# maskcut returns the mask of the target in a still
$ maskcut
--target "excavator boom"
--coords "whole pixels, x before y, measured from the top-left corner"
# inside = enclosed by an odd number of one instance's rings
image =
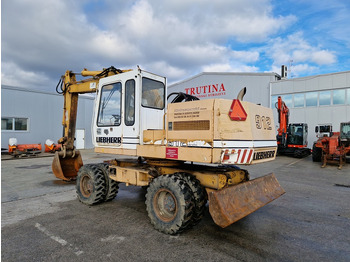
[[[58,178],[66,181],[75,180],[79,169],[83,164],[83,162],[79,151],[75,149],[74,144],[76,127],[76,123],[78,104],[78,98],[79,94],[90,93],[95,93],[100,79],[109,76],[126,72],[131,70],[122,70],[111,67],[100,71],[89,71],[85,69],[79,74],[85,77],[89,76],[93,77],[91,78],[80,81],[75,80],[77,74],[70,71],[66,71],[65,75],[61,77],[60,81],[56,88],[56,91],[64,96],[63,119],[62,118],[63,132],[63,137],[58,140],[58,143],[61,144],[61,151],[55,153],[54,159],[52,165],[52,170],[55,176]],[[58,90],[60,84],[61,90]]]

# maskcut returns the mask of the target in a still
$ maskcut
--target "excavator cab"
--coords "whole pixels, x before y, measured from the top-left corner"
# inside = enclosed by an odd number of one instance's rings
[[[306,147],[308,142],[307,143],[308,129],[308,125],[305,123],[302,123],[298,124],[289,124],[287,131],[288,134],[287,139],[287,144],[293,146],[301,146]]]
[[[330,124],[324,124],[320,125],[317,125],[315,128],[316,137],[318,138],[327,137],[331,137],[333,134],[332,125]]]
[[[350,122],[346,122],[348,123],[341,123],[340,126],[340,140],[343,144],[344,143],[350,144]]]
[[[132,71],[101,79],[98,86],[99,91],[96,100],[94,112],[98,112],[94,115],[92,133],[93,131],[93,142],[96,152],[102,152],[135,156],[137,147],[142,143],[143,134],[143,130],[163,129],[163,120],[165,112],[166,97],[165,78],[145,71]]]
[[[78,94],[89,93],[96,93],[93,123],[92,124],[92,130],[93,142],[96,152],[135,156],[137,145],[142,144],[143,130],[163,129],[166,99],[166,78],[143,70],[120,70],[113,67],[101,71],[82,71],[81,75],[86,76],[92,76],[92,78],[84,81],[76,81],[75,76],[76,74],[69,71],[61,78],[63,79],[60,93],[64,95],[64,111],[62,123],[64,127],[64,132],[63,136],[59,141],[62,151],[56,152],[52,166],[53,172],[57,178],[67,181],[75,180],[80,167],[84,165],[79,151],[74,148],[74,139],[78,98]]]

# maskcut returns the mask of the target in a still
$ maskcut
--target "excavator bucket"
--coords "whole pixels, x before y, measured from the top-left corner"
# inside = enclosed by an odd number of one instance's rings
[[[79,151],[75,151],[75,155],[69,154],[65,156],[64,156],[62,151],[58,152],[55,152],[55,154],[52,165],[52,170],[54,174],[58,179],[63,179],[61,180],[68,181],[75,180],[80,167],[83,166],[83,162]]]
[[[248,215],[284,194],[284,190],[278,182],[274,174],[272,173],[262,177],[220,190],[209,192],[208,196],[209,200],[209,211],[215,223],[221,227],[224,228]]]

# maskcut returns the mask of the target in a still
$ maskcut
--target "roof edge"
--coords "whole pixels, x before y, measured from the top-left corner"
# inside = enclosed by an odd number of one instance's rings
[[[233,72],[202,72],[198,74],[184,80],[182,80],[178,82],[176,82],[168,86],[170,87],[187,82],[204,75],[235,75],[240,76],[238,75],[245,76],[275,76],[280,77],[280,75],[274,72]]]
[[[19,91],[33,93],[37,93],[41,94],[57,96],[62,97],[64,96],[61,94],[56,93],[52,92],[45,91],[28,88],[19,87],[6,85],[1,85],[1,89],[3,89]],[[82,94],[81,93],[80,98],[85,98],[93,100],[94,98],[86,94]]]
[[[350,73],[350,69],[349,71],[345,71],[337,72],[322,74],[306,76],[301,77],[293,78],[282,79],[277,81],[272,81],[272,83],[275,83],[287,81],[300,81],[309,80],[320,77],[334,75],[348,73]]]

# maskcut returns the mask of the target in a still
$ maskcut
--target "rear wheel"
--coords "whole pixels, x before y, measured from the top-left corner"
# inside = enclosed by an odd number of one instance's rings
[[[194,226],[194,225],[198,224],[204,215],[205,207],[207,200],[206,192],[204,188],[201,185],[199,180],[194,176],[188,173],[183,173],[181,172],[173,174],[179,176],[187,183],[191,190],[193,195],[194,203],[193,213],[190,226]]]
[[[322,149],[315,146],[317,145],[314,143],[312,152],[312,156],[313,162],[321,162],[322,158]]]
[[[103,173],[99,168],[95,168],[91,165],[83,165],[79,170],[77,177],[76,186],[76,190],[79,201],[87,205],[93,205],[98,203],[104,200],[104,197],[106,193],[106,188],[105,181]]]
[[[104,199],[105,202],[113,200],[116,196],[118,192],[119,188],[119,183],[109,177],[109,165],[105,163],[100,163],[102,164],[97,164],[96,167],[100,169],[103,172],[105,180],[106,189],[106,193]]]
[[[300,149],[295,149],[294,153],[293,154],[294,157],[297,158],[302,158],[303,156],[303,151]]]
[[[154,227],[159,231],[168,234],[175,234],[184,230],[190,223],[192,216],[193,205],[194,206],[192,193],[190,188],[184,180],[177,176],[171,175],[163,175],[154,179],[150,184],[147,190],[146,199],[146,204],[148,215]]]

